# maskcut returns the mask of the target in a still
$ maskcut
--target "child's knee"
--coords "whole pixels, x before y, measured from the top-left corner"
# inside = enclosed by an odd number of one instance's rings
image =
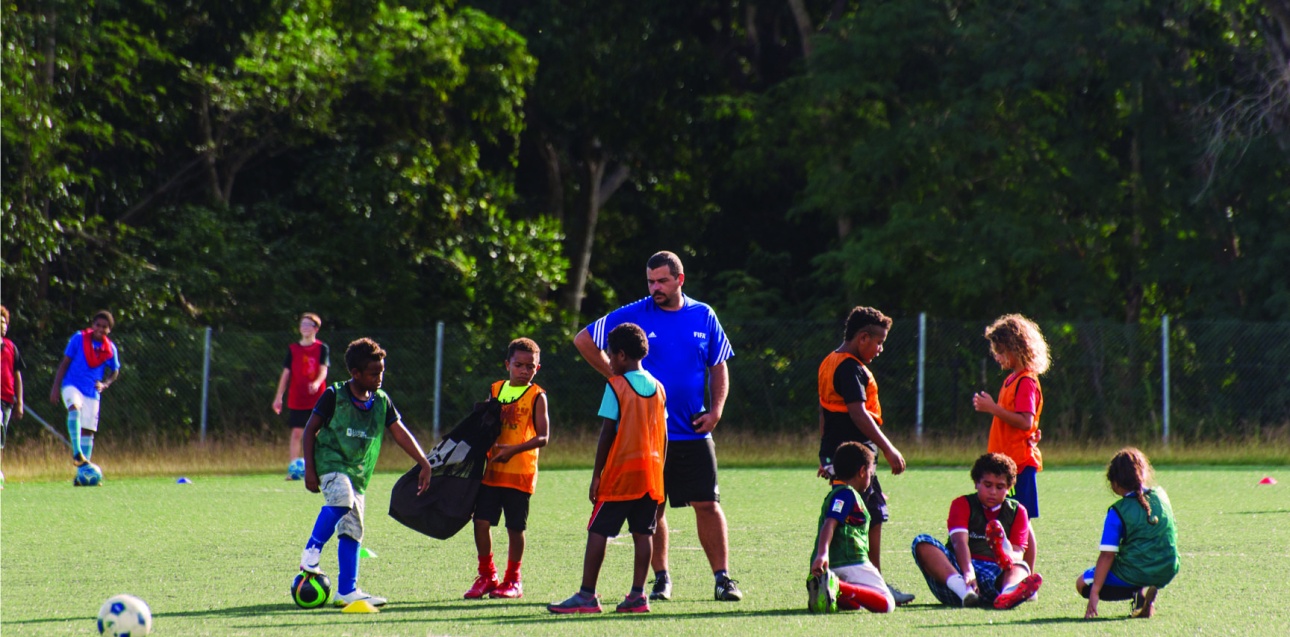
[[[1077,576],[1075,589],[1082,597],[1088,597],[1088,591],[1087,593],[1088,584],[1085,580],[1082,573]]]

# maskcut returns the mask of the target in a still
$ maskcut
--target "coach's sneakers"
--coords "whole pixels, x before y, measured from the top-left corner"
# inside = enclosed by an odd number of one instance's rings
[[[1154,600],[1158,591],[1157,587],[1146,587],[1134,593],[1130,615],[1131,618],[1150,618],[1154,613]]]
[[[896,606],[904,606],[913,602],[916,597],[914,594],[906,593],[889,584],[888,583],[888,588],[894,598]]]
[[[737,585],[737,581],[728,577],[726,577],[716,582],[714,590],[714,596],[717,601],[739,601],[743,599],[743,594]]]
[[[489,598],[517,599],[522,597],[522,583],[518,580],[510,580],[508,579],[501,582],[494,590],[489,593]]]
[[[996,597],[994,603],[994,608],[1000,610],[1009,610],[1028,600],[1039,588],[1043,580],[1041,575],[1036,573],[1027,576],[1010,591],[1001,594]]]
[[[477,576],[474,582],[470,588],[464,595],[464,599],[479,599],[491,593],[497,589],[499,584],[495,574],[486,576],[481,574]]]
[[[653,585],[649,597],[650,600],[670,600],[672,593],[672,584],[669,577],[653,579]]]
[[[647,613],[650,612],[647,596],[639,594],[629,594],[625,599],[616,606],[616,612],[621,613]]]
[[[357,601],[365,601],[375,607],[379,607],[384,605],[388,602],[386,598],[371,595],[357,588],[349,594],[336,594],[333,598],[333,603],[337,606],[346,606]]]
[[[808,595],[808,611],[814,613],[832,613],[838,611],[838,598],[840,590],[840,584],[833,572],[826,569],[824,573],[809,578],[806,583]]]
[[[601,606],[599,602],[599,595],[585,595],[580,591],[562,602],[547,604],[547,610],[552,613],[561,614],[601,613]]]
[[[1010,570],[1013,565],[1013,560],[1011,555],[1007,548],[1007,543],[1006,534],[1000,522],[996,519],[989,522],[986,527],[986,540],[1000,568],[1002,573],[1006,574]]]
[[[312,574],[322,574],[320,566],[321,547],[312,548],[306,547],[302,553],[300,564],[301,571]]]

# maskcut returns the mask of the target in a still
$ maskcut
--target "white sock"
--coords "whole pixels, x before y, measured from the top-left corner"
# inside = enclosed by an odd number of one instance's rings
[[[961,598],[959,599],[964,599],[968,593],[968,588],[964,579],[961,574],[956,573],[948,578],[945,585],[953,592]]]
[[[1015,589],[1017,588],[1018,584],[1012,584],[1012,585],[1005,587],[1000,593],[1000,594],[1004,594],[1009,593]]]

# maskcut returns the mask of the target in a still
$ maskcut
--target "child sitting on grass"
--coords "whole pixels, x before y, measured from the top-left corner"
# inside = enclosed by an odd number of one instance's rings
[[[334,604],[342,606],[362,599],[374,606],[384,605],[387,600],[364,592],[357,587],[359,553],[364,532],[365,491],[376,467],[384,431],[388,429],[398,446],[420,466],[418,496],[429,488],[432,469],[419,443],[404,426],[399,413],[386,393],[382,389],[386,352],[372,339],[362,338],[348,344],[344,359],[351,376],[349,381],[334,384],[324,391],[306,425],[303,440],[306,490],[324,494],[325,501],[301,557],[300,568],[306,573],[320,574],[321,549],[334,533],[339,535],[338,557],[339,573]]]
[[[664,500],[663,468],[667,446],[667,424],[666,395],[662,384],[641,367],[640,361],[648,354],[649,342],[645,332],[634,323],[622,323],[607,335],[609,362],[614,375],[609,378],[599,412],[604,421],[598,444],[589,495],[595,506],[589,524],[581,587],[578,592],[562,602],[549,604],[548,611],[560,614],[601,612],[596,586],[608,539],[617,536],[625,520],[633,538],[635,553],[632,587],[628,596],[616,608],[617,612],[644,613],[650,610],[644,587],[652,554],[652,537],[656,529],[656,512]]]
[[[817,535],[811,569],[811,577],[808,581],[808,610],[815,612],[864,609],[877,613],[891,612],[897,603],[879,571],[868,559],[870,517],[861,495],[868,487],[875,470],[873,453],[858,442],[849,441],[841,444],[831,455],[833,472],[832,489],[824,500],[817,527]]]
[[[943,604],[963,607],[989,603],[999,610],[1011,609],[1033,597],[1042,583],[1042,576],[1032,572],[1022,558],[1030,532],[1026,510],[1014,500],[1005,498],[1016,477],[1016,465],[1006,455],[991,453],[979,457],[970,472],[977,492],[954,499],[948,515],[949,548],[929,535],[920,535],[914,539],[911,549],[915,560],[935,597]]]
[[[1148,618],[1154,614],[1154,603],[1158,590],[1171,582],[1180,569],[1175,520],[1170,502],[1162,488],[1151,486],[1153,471],[1148,459],[1137,448],[1125,448],[1118,452],[1108,465],[1107,478],[1111,488],[1120,498],[1107,510],[1097,563],[1077,579],[1076,587],[1080,595],[1088,599],[1085,618],[1097,617],[1099,600],[1133,600],[1129,617]]]

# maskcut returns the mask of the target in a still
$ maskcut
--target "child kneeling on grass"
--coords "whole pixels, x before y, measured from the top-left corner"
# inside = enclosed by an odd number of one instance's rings
[[[339,572],[334,603],[340,607],[362,599],[375,606],[384,605],[387,600],[364,592],[357,587],[359,553],[364,530],[364,494],[376,466],[384,430],[388,429],[395,441],[420,467],[418,496],[429,488],[432,469],[419,443],[404,426],[399,413],[386,393],[380,389],[383,379],[386,352],[372,339],[362,338],[348,344],[344,358],[351,375],[350,381],[335,384],[324,391],[306,425],[303,440],[306,490],[324,494],[325,501],[301,558],[300,569],[308,573],[320,574],[321,549],[334,533],[339,534],[338,558]]]
[[[1004,454],[990,453],[978,458],[970,472],[977,492],[954,499],[948,517],[949,548],[929,535],[919,535],[912,543],[912,553],[933,594],[941,603],[952,606],[973,606],[985,603],[1001,610],[1011,609],[1033,597],[1042,583],[1042,577],[1030,569],[1023,559],[1026,543],[1030,536],[1029,522],[1025,508],[1005,496],[1016,480],[1016,464]]]
[[[891,612],[897,603],[879,571],[868,559],[870,516],[860,495],[868,488],[875,470],[873,453],[856,441],[843,442],[831,455],[833,472],[832,489],[824,500],[819,518],[817,535],[811,568],[811,578],[807,580],[808,608],[811,612],[827,612],[864,609],[877,613]]]
[[[1158,591],[1173,580],[1180,568],[1175,519],[1169,499],[1162,488],[1150,487],[1153,471],[1148,459],[1137,448],[1125,448],[1118,452],[1108,465],[1107,478],[1111,488],[1121,498],[1108,509],[1100,544],[1100,554],[1095,566],[1084,572],[1077,580],[1076,590],[1088,600],[1085,618],[1096,618],[1099,600],[1132,600],[1130,618],[1150,618],[1154,613],[1154,601]]]
[[[656,512],[664,500],[663,466],[666,455],[667,433],[666,395],[662,384],[640,366],[640,361],[648,354],[649,344],[645,332],[636,324],[624,323],[613,329],[607,336],[609,359],[613,374],[609,379],[598,414],[604,419],[598,444],[589,495],[594,507],[589,525],[581,589],[563,602],[548,604],[547,611],[560,614],[601,612],[596,586],[608,539],[618,535],[625,520],[633,537],[635,552],[632,587],[628,596],[616,608],[617,612],[649,612],[648,598],[643,591],[650,564]]]

